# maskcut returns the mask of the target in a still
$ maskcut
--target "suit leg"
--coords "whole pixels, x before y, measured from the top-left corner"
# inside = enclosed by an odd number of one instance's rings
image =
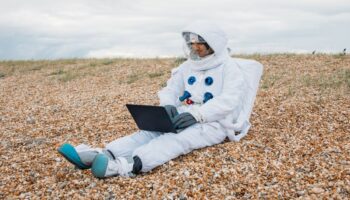
[[[187,128],[181,132],[177,134],[171,133],[166,133],[159,136],[153,139],[141,146],[135,149],[132,156],[137,156],[141,159],[142,163],[142,167],[141,171],[146,172],[175,158],[181,155],[186,154],[196,149],[214,145],[222,142],[226,137],[226,132],[224,128],[216,122],[201,124],[197,124]]]

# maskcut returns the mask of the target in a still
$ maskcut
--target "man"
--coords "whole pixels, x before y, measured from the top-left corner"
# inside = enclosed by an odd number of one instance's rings
[[[224,32],[215,25],[207,22],[196,22],[187,27],[182,33],[188,52],[188,60],[178,67],[172,70],[172,74],[165,87],[158,94],[161,106],[165,107],[172,119],[177,130],[181,130],[178,134],[143,131],[139,131],[111,142],[103,149],[92,148],[84,144],[74,147],[69,144],[62,145],[58,151],[68,160],[79,168],[84,169],[91,168],[93,174],[99,178],[109,177],[118,175],[123,176],[130,176],[142,172],[146,172],[192,150],[214,145],[220,143],[227,137],[236,141],[246,135],[250,126],[249,119],[262,69],[261,65],[254,61],[239,59],[233,59],[229,56],[227,48],[227,38]]]

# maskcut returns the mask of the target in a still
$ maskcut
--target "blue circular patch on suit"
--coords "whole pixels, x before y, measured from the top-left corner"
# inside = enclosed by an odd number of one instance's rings
[[[189,85],[193,85],[196,80],[196,79],[194,76],[190,76],[188,79],[188,83]]]
[[[180,97],[179,98],[179,99],[181,102],[191,97],[192,96],[188,91],[184,91],[184,94]]]
[[[212,85],[213,81],[213,78],[212,77],[209,77],[205,78],[205,84],[208,86]]]
[[[203,103],[205,103],[209,100],[213,98],[213,97],[212,93],[208,92],[207,91],[204,95],[204,98]]]

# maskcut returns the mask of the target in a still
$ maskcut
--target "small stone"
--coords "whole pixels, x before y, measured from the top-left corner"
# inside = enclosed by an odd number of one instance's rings
[[[62,189],[67,185],[67,182],[62,182],[58,184],[58,186],[61,190]]]
[[[36,121],[34,120],[36,119],[30,116],[28,118],[27,116],[26,122],[29,124],[35,124]]]
[[[3,145],[3,148],[5,148],[9,147],[9,143],[5,141],[1,141],[0,143],[2,147]]]
[[[186,170],[182,173],[187,177],[191,176],[190,175],[190,172],[187,170]]]
[[[179,197],[180,200],[187,200],[187,198],[182,192]]]
[[[55,158],[56,163],[57,162],[61,162],[61,158]]]
[[[302,196],[305,195],[305,191],[297,191],[298,196]]]
[[[317,187],[315,187],[311,189],[310,193],[315,194],[319,194],[324,192],[324,189]]]
[[[92,188],[96,187],[96,183],[94,182],[92,182],[88,187],[88,188]]]

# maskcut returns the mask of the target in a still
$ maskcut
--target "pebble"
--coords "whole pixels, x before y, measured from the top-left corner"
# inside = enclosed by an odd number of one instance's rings
[[[2,141],[0,143],[3,148],[8,148],[10,146],[9,143],[10,142]]]
[[[304,196],[305,195],[305,191],[303,190],[301,191],[297,191],[298,196]]]
[[[33,117],[29,116],[28,118],[27,116],[26,122],[29,124],[35,124],[36,121],[35,120]]]
[[[92,188],[96,187],[96,183],[94,182],[92,182],[88,187],[88,188]]]
[[[186,170],[182,173],[187,177],[191,176],[190,175],[190,172],[187,170]]]
[[[67,184],[66,180],[65,182],[62,182],[58,184],[58,187],[61,189],[63,189]]]
[[[315,194],[319,194],[324,192],[324,189],[317,187],[315,187],[311,189],[310,192],[310,193]]]

